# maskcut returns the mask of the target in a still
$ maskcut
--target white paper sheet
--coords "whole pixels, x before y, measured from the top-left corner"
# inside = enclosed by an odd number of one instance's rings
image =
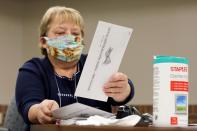
[[[73,118],[65,120],[60,120],[59,125],[85,125],[102,126],[118,126],[131,127],[136,125],[141,119],[141,117],[137,115],[130,115],[120,119],[116,119],[115,117],[108,118],[96,115],[92,116],[91,116],[85,119],[75,118]]]
[[[54,118],[59,119],[66,119],[78,117],[86,117],[95,115],[99,115],[105,117],[109,117],[113,116],[113,114],[96,108],[92,107],[79,103],[75,103],[65,106],[53,111],[52,114]]]
[[[121,126],[131,126],[129,127],[134,126],[141,120],[141,117],[137,115],[129,115],[129,116],[119,119],[103,118],[105,117],[97,116],[91,116],[86,120],[80,120],[76,121],[76,123],[74,124],[79,125],[91,125],[100,126],[104,125],[107,126],[105,125]]]
[[[109,79],[112,74],[118,71],[120,64],[128,43],[133,30],[133,29],[116,25],[109,23],[99,21],[93,40],[90,48],[86,62],[84,66],[83,71],[78,84],[75,94],[75,96],[83,97],[102,101],[107,101],[108,97],[104,94],[103,90],[103,86],[105,82]]]

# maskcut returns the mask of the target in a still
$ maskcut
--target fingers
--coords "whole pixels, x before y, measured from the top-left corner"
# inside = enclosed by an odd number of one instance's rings
[[[54,122],[54,119],[50,116],[46,116],[48,115],[44,114],[44,112],[42,112],[38,113],[39,117],[38,115],[38,120],[40,124],[49,124]]]
[[[48,116],[52,116],[51,108],[52,104],[52,101],[50,100],[44,100],[44,101],[39,104],[41,104],[40,108],[43,113]]]
[[[107,96],[112,97],[121,93],[122,92],[121,88],[116,87],[118,88],[114,87],[113,88],[109,88],[105,89],[104,87],[104,92]]]
[[[111,97],[115,99],[119,97],[120,95],[120,93],[116,92],[111,93],[113,92],[106,92],[108,93],[104,93],[109,97]]]
[[[108,82],[120,81],[124,81],[127,80],[128,82],[128,78],[127,75],[126,75],[122,73],[118,72],[118,73],[113,74],[110,78]]]
[[[109,88],[115,88],[115,90],[118,89],[122,90],[120,89],[127,85],[127,81],[116,81],[114,82],[109,82],[104,85],[104,89],[108,90]],[[112,89],[112,90],[113,90],[114,89]]]
[[[52,104],[51,109],[51,111],[53,111],[60,108],[59,107],[59,106],[55,100]]]
[[[128,83],[128,78],[125,74],[121,73],[116,73],[114,74],[113,74],[107,82],[107,83],[104,84],[103,90],[105,94],[109,97],[111,97],[116,101],[120,102],[125,100],[128,96],[129,95],[131,90],[130,91],[130,87]]]
[[[126,86],[127,88],[128,80],[128,79],[126,75],[122,73],[116,73],[112,75],[107,83],[104,84],[104,88],[103,89],[105,93],[120,93],[125,90],[124,89]]]
[[[37,115],[37,120],[38,118],[39,123],[44,124],[49,124],[54,122],[55,121],[53,117],[52,116],[52,111],[59,108],[59,105],[53,100],[44,100],[44,101],[40,103],[39,108],[38,112],[39,111]]]

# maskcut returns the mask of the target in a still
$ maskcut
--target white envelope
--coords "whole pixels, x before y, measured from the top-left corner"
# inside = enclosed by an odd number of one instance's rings
[[[100,21],[99,21],[93,40],[89,51],[88,56],[81,75],[75,94],[75,96],[83,97],[102,101],[107,101],[108,97],[104,94],[103,90],[103,86],[105,82],[109,79],[112,74],[117,72],[119,68],[123,55],[125,51],[131,35],[133,30],[133,29],[104,22]]]
[[[59,119],[67,119],[77,117],[86,117],[95,115],[99,115],[105,117],[109,117],[113,116],[113,114],[96,108],[92,107],[79,103],[75,103],[65,106],[53,111],[52,114],[54,118]]]

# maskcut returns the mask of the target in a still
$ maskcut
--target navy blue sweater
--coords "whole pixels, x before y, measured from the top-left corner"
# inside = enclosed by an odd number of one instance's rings
[[[29,126],[30,122],[28,118],[28,114],[29,108],[33,105],[41,102],[45,99],[49,99],[57,101],[59,105],[60,103],[60,98],[61,100],[61,106],[64,106],[76,102],[76,98],[73,96],[76,89],[75,89],[80,77],[87,55],[82,55],[78,63],[78,73],[74,74],[72,79],[66,78],[68,77],[61,77],[54,73],[53,67],[52,66],[48,58],[47,57],[43,58],[34,58],[26,62],[19,70],[19,72],[16,85],[16,101],[19,113],[21,114],[25,122],[26,122]],[[131,88],[131,93],[127,99],[123,102],[119,103],[114,101],[113,99],[109,97],[107,102],[105,102],[89,99],[78,97],[77,99],[79,103],[81,103],[94,107],[98,108],[105,111],[111,112],[111,105],[121,105],[126,103],[133,98],[134,94],[134,88],[132,83],[129,79],[129,83]],[[58,90],[59,87],[59,92]]]

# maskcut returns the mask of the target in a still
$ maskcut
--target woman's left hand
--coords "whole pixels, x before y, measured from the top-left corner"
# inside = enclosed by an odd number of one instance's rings
[[[118,72],[118,73],[113,74],[107,82],[107,83],[104,84],[103,90],[104,92],[108,97],[112,97],[116,102],[121,102],[125,100],[129,95],[131,91],[131,89],[128,83],[128,79],[127,75]]]

